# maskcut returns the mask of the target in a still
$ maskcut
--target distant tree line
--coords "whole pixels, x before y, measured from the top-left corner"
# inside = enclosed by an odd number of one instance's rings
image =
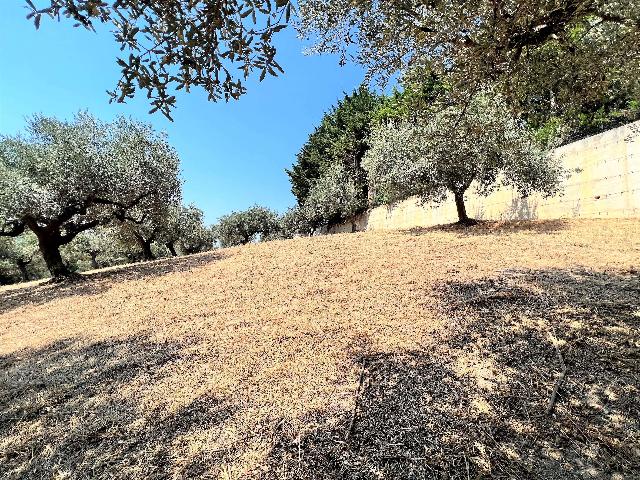
[[[439,75],[425,66],[415,66],[405,72],[398,87],[389,95],[378,95],[364,86],[346,96],[326,114],[301,149],[293,166],[287,172],[298,204],[287,213],[287,220],[298,225],[293,230],[300,234],[342,222],[367,209],[385,203],[392,203],[415,195],[424,202],[440,202],[450,197],[455,201],[460,223],[474,223],[467,213],[464,198],[470,188],[485,196],[502,184],[514,187],[524,196],[536,191],[548,196],[557,192],[564,172],[548,152],[554,147],[640,118],[640,109],[634,89],[621,84],[598,99],[548,110],[529,104],[523,110],[521,102],[517,106],[494,82],[478,87],[468,96],[461,95],[450,75]]]

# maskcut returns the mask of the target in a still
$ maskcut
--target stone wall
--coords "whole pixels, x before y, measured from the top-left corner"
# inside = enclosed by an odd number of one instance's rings
[[[560,193],[554,197],[544,198],[536,194],[523,199],[512,188],[500,188],[487,197],[476,196],[472,186],[465,197],[468,215],[478,219],[508,220],[521,219],[594,218],[619,218],[640,217],[640,121],[557,148],[553,153],[560,158],[568,174]],[[330,233],[372,230],[384,230],[405,229],[457,222],[456,208],[452,197],[441,204],[429,204],[421,205],[417,198],[413,197],[404,201],[374,208],[344,224],[332,227]]]

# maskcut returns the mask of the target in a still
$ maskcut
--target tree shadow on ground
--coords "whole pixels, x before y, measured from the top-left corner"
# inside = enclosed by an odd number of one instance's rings
[[[126,265],[85,273],[68,281],[58,282],[47,281],[29,285],[12,287],[0,290],[0,314],[27,305],[42,305],[58,299],[74,296],[95,295],[109,289],[112,283],[156,277],[175,272],[186,272],[221,259],[222,255],[214,251],[208,253],[162,259],[153,261]]]
[[[421,235],[436,232],[448,232],[457,234],[461,236],[507,235],[520,232],[530,232],[544,234],[551,234],[568,228],[568,221],[565,219],[557,219],[553,220],[529,220],[505,221],[477,220],[477,224],[468,226],[455,223],[422,228],[422,227],[415,228],[403,231],[404,233],[412,235]]]
[[[541,478],[545,479],[590,478],[640,479],[640,277],[626,274],[609,274],[584,271],[547,270],[510,272],[501,276],[468,283],[447,283],[440,291],[441,308],[451,324],[435,348],[397,353],[371,354],[353,360],[363,366],[360,393],[354,396],[355,414],[345,411],[337,421],[321,411],[310,416],[309,424],[321,425],[303,436],[276,438],[263,478],[278,478],[285,471],[288,478],[403,479],[430,478]],[[551,412],[546,412],[562,366],[553,343],[557,342],[568,371]]]
[[[182,445],[182,438],[195,432],[214,429],[233,415],[235,408],[227,399],[208,395],[202,395],[173,413],[159,405],[149,410],[141,405],[145,388],[163,378],[174,364],[185,361],[184,344],[154,342],[145,337],[107,340],[88,344],[75,339],[67,339],[37,350],[27,350],[0,357],[0,478],[164,478],[198,476],[221,461],[232,452],[195,453]]]

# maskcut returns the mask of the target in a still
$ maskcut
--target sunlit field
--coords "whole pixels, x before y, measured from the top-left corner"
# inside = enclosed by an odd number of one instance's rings
[[[511,223],[485,223],[468,229],[442,228],[405,232],[348,234],[270,242],[85,274],[83,281],[6,287],[0,290],[0,478],[193,478],[479,478],[638,478],[640,467],[640,220],[578,220]]]

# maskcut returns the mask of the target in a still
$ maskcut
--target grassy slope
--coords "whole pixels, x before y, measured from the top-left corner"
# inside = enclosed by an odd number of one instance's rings
[[[508,478],[640,477],[640,276],[640,220],[489,224],[466,231],[435,229],[417,232],[363,233],[280,241],[96,273],[76,285],[34,285],[0,290],[0,477],[212,478],[476,478],[483,475]],[[552,415],[544,413],[561,366],[552,342],[557,341],[568,368]]]

